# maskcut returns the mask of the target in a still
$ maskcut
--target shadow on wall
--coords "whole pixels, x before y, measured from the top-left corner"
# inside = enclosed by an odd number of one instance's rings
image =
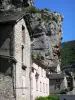
[[[11,65],[10,60],[0,58],[0,72],[6,74],[10,75],[11,77],[12,69]]]
[[[11,40],[11,36],[13,31],[12,32],[13,29],[11,25],[5,26],[7,25],[3,25],[1,26],[0,24],[0,56],[8,56],[10,57],[11,53],[11,45],[10,44]],[[12,71],[11,67],[11,63],[10,60],[6,58],[2,58],[0,57],[0,72],[2,73],[11,74],[11,69]]]

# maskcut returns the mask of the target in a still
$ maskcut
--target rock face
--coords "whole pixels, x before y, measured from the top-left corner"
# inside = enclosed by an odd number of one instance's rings
[[[32,54],[33,58],[37,59],[41,61],[46,65],[50,67],[55,66],[60,63],[60,45],[62,37],[62,24],[63,16],[58,13],[55,12],[53,13],[47,9],[44,9],[44,10],[32,11],[32,13],[28,13],[26,21],[27,19],[28,21],[30,29],[31,27],[32,33],[32,37],[31,35],[32,43]]]
[[[17,8],[26,7],[33,6],[34,2],[33,4],[33,0],[0,0],[0,10],[4,11],[11,10],[15,9],[15,6]]]
[[[12,78],[8,76],[6,76],[0,73],[0,100],[15,100],[13,96],[13,91]]]

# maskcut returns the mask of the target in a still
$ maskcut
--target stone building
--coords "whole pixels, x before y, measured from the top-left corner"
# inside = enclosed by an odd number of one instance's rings
[[[25,14],[21,12],[4,12],[0,13],[0,100],[30,100],[30,79],[29,75],[30,71],[30,35],[27,29],[27,28],[24,18],[25,18]]]
[[[36,97],[43,96],[48,96],[49,94],[49,80],[47,76],[46,75],[46,66],[41,63],[40,61],[33,59],[32,69],[31,76],[31,98],[32,96],[31,100],[35,100]]]
[[[58,66],[50,67],[48,74],[47,74],[49,78],[49,93],[51,94],[58,90],[61,90],[67,88],[65,86],[65,82],[64,78],[65,78],[63,73],[62,73],[60,69],[60,65],[58,63]]]

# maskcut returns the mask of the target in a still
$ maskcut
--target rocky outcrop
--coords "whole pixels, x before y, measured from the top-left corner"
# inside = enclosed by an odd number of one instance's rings
[[[62,37],[62,26],[63,16],[60,14],[55,12],[53,13],[47,9],[39,10],[35,9],[37,8],[32,8],[30,11],[30,13],[27,13],[27,16],[26,21],[28,21],[29,25],[30,29],[31,27],[32,35],[31,37],[32,41],[32,57],[39,60],[45,64],[46,65],[50,67],[55,66],[60,63],[60,45]]]
[[[26,7],[33,6],[34,3],[33,0],[0,0],[0,11],[4,11],[13,10],[19,8]]]

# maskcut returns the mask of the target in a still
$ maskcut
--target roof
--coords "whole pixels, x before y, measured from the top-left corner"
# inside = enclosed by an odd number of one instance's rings
[[[27,23],[27,21],[26,17],[27,17],[25,13],[26,12],[20,11],[8,11],[4,12],[0,12],[0,22],[1,26],[3,24],[8,24],[8,23],[13,25],[14,24],[21,20],[23,17],[26,22],[27,27],[30,35],[31,37],[32,32],[30,27]]]
[[[56,74],[48,74],[46,75],[50,78],[48,79],[63,79],[64,78],[64,74],[60,74],[54,73]]]
[[[44,69],[47,69],[47,66],[42,63],[43,62],[36,59],[33,59],[32,61]]]
[[[16,11],[16,12],[7,11],[9,12],[0,12],[0,23],[2,23],[13,22],[17,22],[25,16],[25,13],[23,12],[18,11],[20,12]],[[13,23],[11,23],[11,24],[12,24]]]
[[[12,56],[10,56],[0,55],[1,60],[2,59],[11,60],[15,63],[17,63],[17,60]]]
[[[44,69],[49,69],[47,70],[52,69],[57,67],[55,66],[53,66],[55,64],[52,64],[52,66],[49,66],[46,64],[44,64],[44,62],[33,58],[32,61]]]

